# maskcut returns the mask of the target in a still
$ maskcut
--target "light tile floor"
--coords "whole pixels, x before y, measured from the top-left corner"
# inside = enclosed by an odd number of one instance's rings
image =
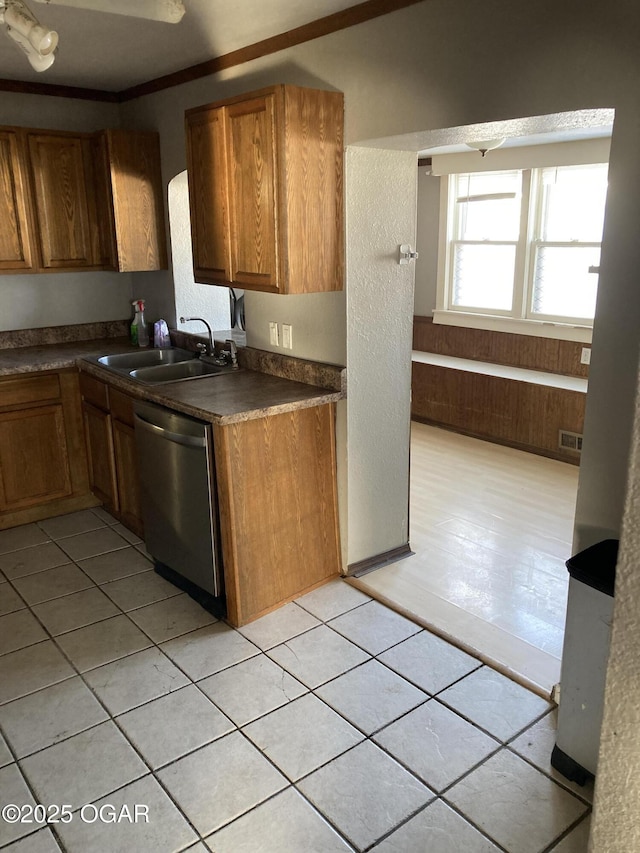
[[[142,544],[102,510],[89,510],[0,533],[0,804],[71,804],[72,820],[49,824],[0,822],[0,848],[15,853],[97,853],[190,851],[197,853],[326,853],[364,850],[379,853],[544,853],[585,853],[593,787],[577,788],[549,768],[555,722],[554,706],[342,581],[336,580],[238,631],[215,619],[153,571]],[[103,816],[146,805],[149,822],[102,822],[86,804],[104,807]]]

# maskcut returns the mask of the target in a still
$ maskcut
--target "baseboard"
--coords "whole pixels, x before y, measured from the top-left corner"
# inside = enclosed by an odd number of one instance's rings
[[[411,549],[409,543],[407,543],[396,548],[348,565],[347,570],[347,577],[359,577],[381,567],[413,554],[414,553]]]
[[[561,749],[556,744],[553,749],[551,757],[551,765],[566,778],[582,786],[594,778],[593,774],[568,755]]]

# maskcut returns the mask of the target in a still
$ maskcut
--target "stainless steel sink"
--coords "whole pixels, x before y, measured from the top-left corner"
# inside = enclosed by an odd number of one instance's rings
[[[147,383],[164,383],[234,372],[232,366],[222,366],[191,359],[193,360],[140,368],[130,371],[129,376],[133,379]]]
[[[178,363],[188,362],[196,358],[197,353],[179,348],[152,348],[131,352],[103,356],[97,359],[99,364],[112,369],[127,373],[138,368],[143,368],[160,365],[172,365]]]

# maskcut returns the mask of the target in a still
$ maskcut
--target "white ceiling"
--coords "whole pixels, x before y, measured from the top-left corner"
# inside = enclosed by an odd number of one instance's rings
[[[611,137],[613,117],[613,111],[601,110],[597,111],[603,120],[611,120],[607,125],[566,128],[545,132],[524,134],[520,136],[504,137],[504,142],[500,147],[507,148],[538,145],[544,145],[554,143],[576,141],[584,139],[604,138]],[[476,147],[472,145],[471,149],[464,143],[455,143],[437,145],[423,149],[418,152],[420,157],[459,153],[468,153]],[[469,135],[468,139],[470,143],[489,137],[478,135]]]
[[[37,83],[77,86],[116,92],[211,59],[303,25],[355,5],[358,0],[228,0],[183,0],[187,11],[179,24],[156,22],[100,12],[46,5],[26,0],[28,6],[41,23],[59,33],[59,48],[52,68],[40,73],[36,72],[8,37],[0,34],[0,78]]]

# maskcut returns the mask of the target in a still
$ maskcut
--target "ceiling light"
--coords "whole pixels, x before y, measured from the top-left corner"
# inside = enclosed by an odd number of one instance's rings
[[[465,142],[464,144],[469,148],[480,151],[483,158],[486,155],[487,151],[496,149],[504,144],[506,138],[497,138],[488,140]]]
[[[53,64],[55,57],[55,52],[58,42],[58,36],[56,32],[43,26],[39,22],[22,0],[0,0],[0,22],[4,24],[6,33],[13,41],[26,55],[33,68],[37,71],[44,71]]]
[[[32,67],[39,72],[47,70],[53,63],[55,59],[55,53],[51,52],[45,55],[41,54],[31,45],[29,41],[14,29],[6,27],[7,34],[14,42],[25,54]]]
[[[140,18],[171,23],[179,23],[186,12],[182,0],[36,0],[36,2],[52,5],[57,5]]]

